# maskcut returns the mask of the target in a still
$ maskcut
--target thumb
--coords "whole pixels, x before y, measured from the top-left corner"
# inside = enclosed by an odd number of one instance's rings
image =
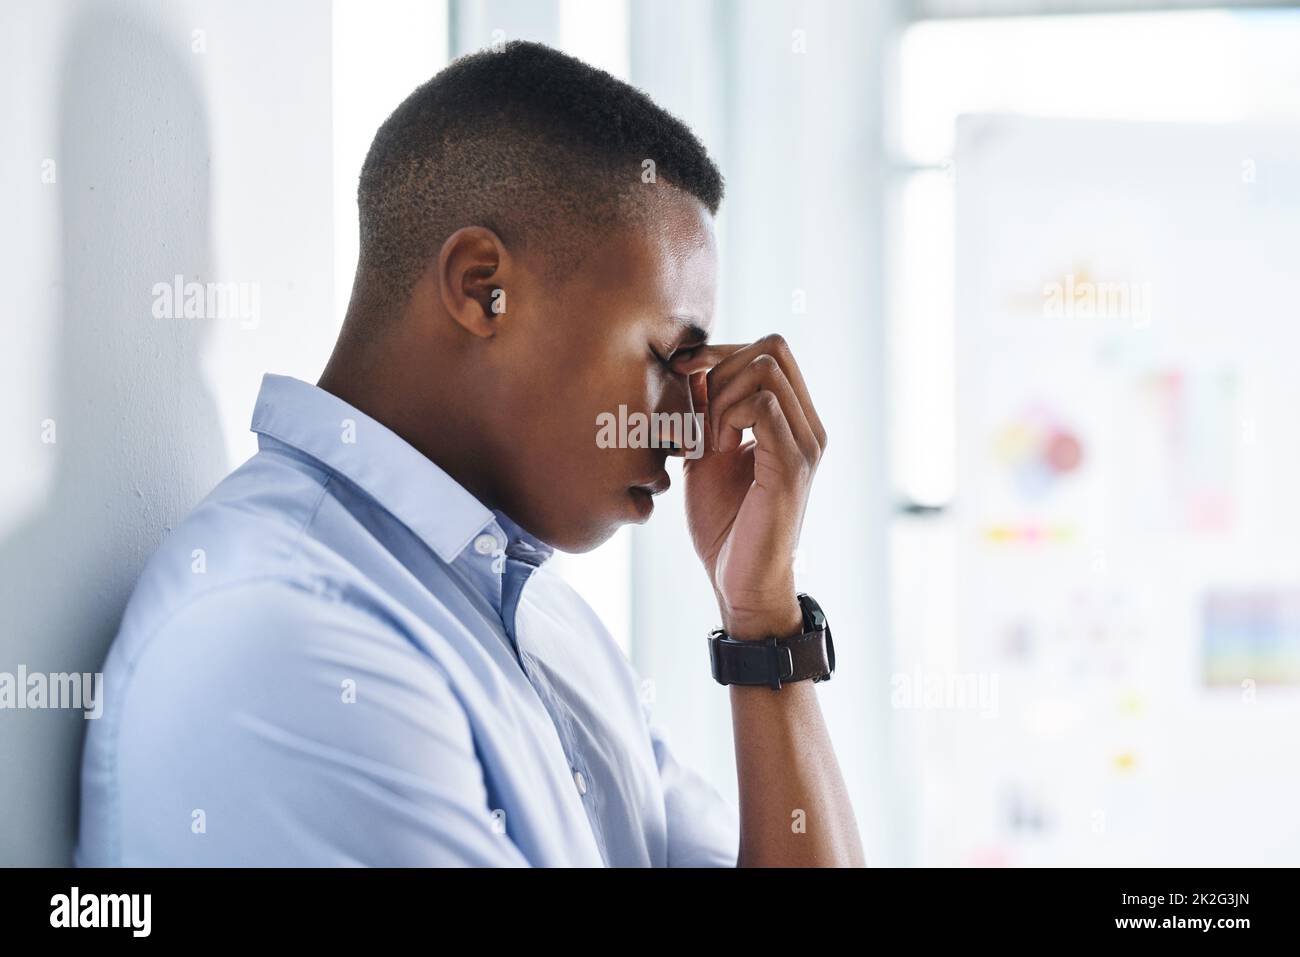
[[[712,450],[713,442],[708,413],[707,373],[702,371],[689,374],[688,378],[692,409],[691,424],[692,428],[696,428],[698,423],[699,435],[695,437],[701,453],[695,460],[709,454]],[[683,467],[689,467],[693,460],[689,456]]]

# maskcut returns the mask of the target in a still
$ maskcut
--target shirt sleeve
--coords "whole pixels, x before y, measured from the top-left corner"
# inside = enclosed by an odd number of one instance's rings
[[[288,583],[266,582],[208,594],[175,616],[141,653],[126,691],[119,735],[120,859],[127,866],[529,866],[491,809],[468,718],[440,668],[392,627],[354,606]]]
[[[669,867],[736,867],[738,861],[740,832],[738,810],[699,772],[678,760],[671,746],[667,730],[653,720],[649,708],[643,703],[649,727],[651,741],[662,784],[666,810]]]

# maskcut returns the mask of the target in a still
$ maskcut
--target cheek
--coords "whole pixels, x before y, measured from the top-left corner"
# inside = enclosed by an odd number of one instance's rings
[[[595,362],[582,388],[582,396],[588,406],[595,411],[617,413],[619,405],[625,405],[628,410],[644,412],[656,407],[663,397],[667,378],[650,354],[648,345],[642,342],[639,348],[611,350]]]
[[[560,439],[568,455],[581,458],[598,471],[603,462],[613,463],[619,457],[614,450],[600,447],[597,442],[603,416],[611,415],[618,421],[622,405],[628,413],[647,410],[659,386],[652,371],[645,362],[638,366],[621,357],[617,361],[612,358],[597,359],[580,371],[575,368],[570,376],[554,383],[550,390],[541,390],[536,398],[538,420],[549,422],[552,435]]]
[[[656,408],[665,387],[664,376],[647,360],[631,362],[623,356],[617,363],[611,359],[595,375],[585,376],[576,389],[565,394],[568,421],[564,424],[566,449],[574,459],[587,463],[575,481],[574,490],[587,483],[604,484],[610,474],[623,475],[629,470],[628,458],[639,459],[645,452],[618,445],[611,447],[601,445],[597,438],[602,434],[603,423],[627,421],[627,414],[644,414]]]

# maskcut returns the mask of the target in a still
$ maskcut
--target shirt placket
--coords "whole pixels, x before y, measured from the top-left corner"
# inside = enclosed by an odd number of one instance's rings
[[[524,586],[541,564],[541,555],[527,543],[521,540],[510,542],[504,554],[505,576],[503,585],[502,618],[506,631],[514,645],[521,667],[542,700],[560,735],[564,751],[569,760],[571,775],[604,859],[606,851],[595,803],[599,799],[593,789],[592,777],[583,757],[576,748],[576,738],[565,708],[544,676],[528,666],[528,657],[521,652],[517,634],[517,611]]]

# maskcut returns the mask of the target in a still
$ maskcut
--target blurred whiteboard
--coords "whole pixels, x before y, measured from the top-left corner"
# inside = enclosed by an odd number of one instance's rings
[[[1300,865],[1300,505],[1300,133],[1232,126],[1139,124],[976,116],[959,121],[956,153],[957,633],[949,669],[996,687],[996,708],[953,710],[943,723],[952,765],[941,858],[953,864]]]

